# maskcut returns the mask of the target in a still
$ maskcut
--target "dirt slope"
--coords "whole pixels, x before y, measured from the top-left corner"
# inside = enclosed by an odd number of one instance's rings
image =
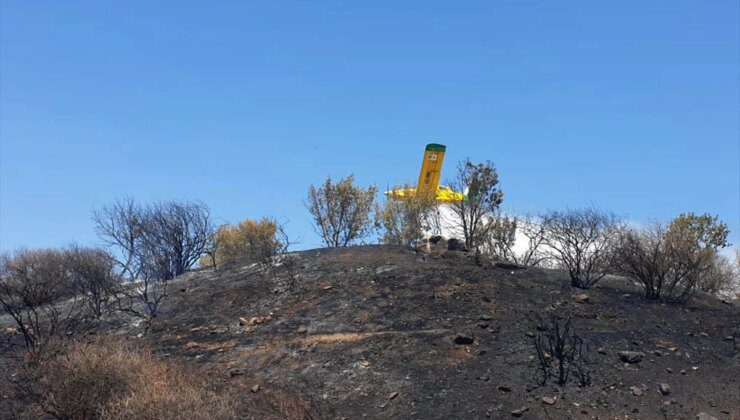
[[[460,252],[431,256],[396,247],[367,246],[336,250],[318,250],[299,253],[298,279],[292,293],[284,274],[268,276],[253,266],[235,266],[190,273],[177,281],[156,329],[141,337],[160,353],[208,367],[225,382],[248,376],[263,389],[287,383],[299,383],[324,398],[333,418],[511,418],[514,410],[526,408],[522,418],[695,418],[700,411],[722,418],[740,418],[740,358],[729,337],[740,325],[740,311],[737,306],[701,297],[685,307],[648,303],[641,299],[638,290],[622,279],[609,279],[587,293],[588,303],[576,303],[564,274],[554,270],[480,267]],[[539,386],[532,317],[554,307],[573,311],[575,328],[588,345],[592,385],[581,389],[576,384]],[[616,354],[625,349],[644,353],[640,363],[624,364]],[[471,344],[455,344],[458,333],[474,338]],[[657,384],[668,383],[671,394],[663,396]],[[553,405],[542,402],[542,396],[556,399]]]

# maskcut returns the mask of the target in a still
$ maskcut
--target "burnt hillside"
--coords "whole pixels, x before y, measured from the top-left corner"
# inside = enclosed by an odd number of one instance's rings
[[[464,253],[450,252],[429,255],[398,247],[365,246],[300,252],[294,288],[281,270],[268,275],[251,266],[234,266],[191,273],[177,282],[157,328],[142,338],[158,351],[215,369],[226,380],[244,374],[266,389],[273,383],[299,382],[324,399],[334,418],[498,418],[521,414],[524,418],[692,418],[702,411],[720,418],[738,418],[740,403],[740,359],[731,337],[740,322],[738,307],[702,296],[683,307],[644,302],[636,288],[623,279],[608,279],[586,293],[588,302],[576,302],[565,274],[553,270],[482,267]],[[572,312],[575,331],[584,339],[592,385],[581,389],[574,380],[561,387],[552,382],[540,387],[538,365],[534,344],[535,316],[555,308]],[[623,363],[617,352],[634,351],[643,354],[638,363]],[[667,396],[659,390],[659,383],[669,384]]]
[[[157,354],[205,371],[224,385],[246,380],[254,393],[291,386],[321,398],[331,418],[576,418],[694,418],[701,412],[720,418],[740,418],[740,358],[731,338],[740,325],[740,310],[736,305],[701,296],[682,307],[645,302],[636,287],[622,278],[608,278],[592,290],[574,292],[564,273],[554,270],[478,264],[466,253],[447,251],[426,254],[406,248],[383,246],[361,246],[348,248],[305,251],[296,254],[297,265],[293,282],[281,267],[265,273],[257,265],[229,265],[192,272],[175,280],[159,317],[147,331],[131,319],[123,319],[113,332],[148,346]],[[572,314],[574,331],[582,338],[592,385],[581,388],[573,376],[563,388],[551,380],[542,387],[535,341],[538,334],[534,318],[554,310]],[[637,352],[630,364],[620,359],[619,351]]]

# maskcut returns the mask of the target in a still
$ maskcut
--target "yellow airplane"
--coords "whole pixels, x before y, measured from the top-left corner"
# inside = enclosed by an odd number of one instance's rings
[[[436,201],[443,203],[452,203],[464,200],[465,195],[446,186],[440,186],[439,184],[444,156],[446,150],[446,146],[439,144],[431,143],[426,145],[425,151],[418,183],[416,188],[397,189],[386,192],[386,195],[392,198],[399,199],[412,196],[419,192],[425,191],[429,192],[436,191]]]

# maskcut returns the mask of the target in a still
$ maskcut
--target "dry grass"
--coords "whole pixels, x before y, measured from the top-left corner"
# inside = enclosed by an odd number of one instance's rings
[[[252,394],[246,385],[238,383],[216,385],[212,376],[189,371],[181,364],[160,359],[145,349],[138,348],[122,340],[106,338],[87,342],[75,342],[61,346],[61,350],[55,355],[25,371],[23,384],[19,384],[19,399],[32,402],[35,413],[66,419],[177,419],[186,418],[194,420],[252,418],[310,419],[323,418],[316,400],[300,397],[294,393],[271,389]]]

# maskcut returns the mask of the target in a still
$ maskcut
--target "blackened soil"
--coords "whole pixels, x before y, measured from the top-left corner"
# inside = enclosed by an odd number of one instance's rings
[[[298,254],[298,273],[292,288],[284,269],[262,272],[255,266],[228,267],[191,273],[179,281],[162,317],[162,325],[144,338],[155,350],[211,367],[228,381],[229,372],[246,372],[265,388],[274,383],[301,382],[324,400],[335,418],[510,418],[514,410],[525,408],[522,418],[693,418],[702,411],[720,418],[738,418],[740,403],[740,358],[730,338],[740,325],[738,306],[702,296],[681,307],[644,301],[635,285],[622,278],[608,278],[589,291],[587,303],[576,303],[566,275],[556,270],[499,268],[490,264],[476,264],[468,255],[455,252],[427,254],[400,247],[365,246],[334,250],[306,251]],[[535,317],[555,309],[572,313],[575,331],[585,340],[592,384],[582,389],[574,380],[562,387],[550,382],[542,387],[534,343]],[[616,354],[625,349],[644,354],[639,364],[624,364]],[[658,383],[669,384],[670,395],[661,394]],[[543,396],[556,399],[552,406],[542,401]],[[641,396],[633,395],[632,386],[641,388]],[[239,317],[254,325],[240,325]]]

